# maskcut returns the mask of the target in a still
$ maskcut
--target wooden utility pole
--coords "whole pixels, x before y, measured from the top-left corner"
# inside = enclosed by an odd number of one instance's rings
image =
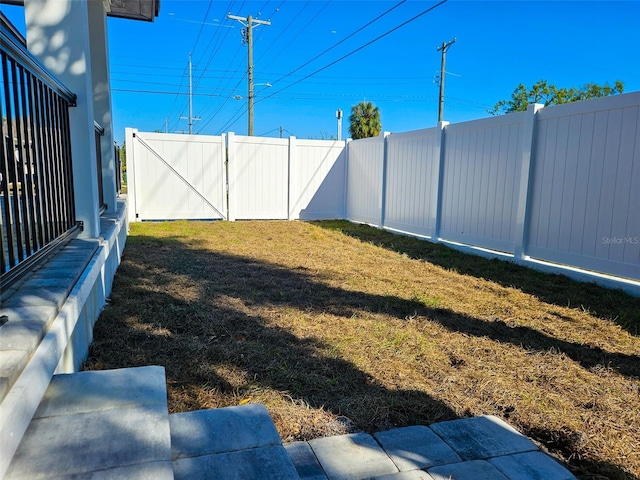
[[[253,137],[253,114],[254,92],[253,69],[253,37],[252,32],[254,24],[257,25],[265,25],[270,26],[272,22],[254,19],[250,14],[247,18],[229,14],[227,18],[238,21],[246,28],[245,35],[245,40],[248,47],[248,135]]]
[[[446,54],[451,45],[455,43],[457,39],[455,38],[451,41],[447,42],[443,42],[441,46],[437,47],[437,51],[441,51],[441,61],[440,80],[439,103],[438,118],[438,122],[442,122],[443,118],[444,106],[444,96],[445,74]]]
[[[193,98],[192,75],[192,55],[190,52],[188,61],[189,73],[189,99],[188,104],[189,110],[188,117],[182,117],[179,118],[187,120],[188,124],[188,133],[191,134],[193,133],[193,122],[201,119],[198,117],[193,117]]]

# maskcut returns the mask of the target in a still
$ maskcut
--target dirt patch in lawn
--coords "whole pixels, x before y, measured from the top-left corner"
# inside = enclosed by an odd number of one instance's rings
[[[567,464],[582,478],[632,478],[640,473],[640,300],[619,292],[539,273],[507,263],[465,255],[445,247],[347,222],[215,222],[175,222],[133,225],[109,303],[98,321],[86,369],[103,369],[155,364],[166,367],[170,412],[253,403],[266,404],[284,441],[289,441],[363,430],[369,432],[485,414],[499,415]]]

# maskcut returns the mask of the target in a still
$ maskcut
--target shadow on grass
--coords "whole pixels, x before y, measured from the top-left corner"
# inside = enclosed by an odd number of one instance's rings
[[[384,312],[402,319],[421,308],[418,302],[403,302],[394,297],[372,297],[331,289],[308,278],[305,274],[239,257],[227,256],[186,248],[181,243],[170,241],[171,255],[159,255],[156,262],[123,262],[116,275],[110,305],[96,325],[88,365],[99,363],[104,368],[158,364],[165,366],[169,382],[186,389],[204,385],[235,396],[247,395],[215,372],[217,367],[241,369],[251,381],[301,400],[314,408],[322,408],[350,419],[359,430],[378,431],[401,425],[427,424],[458,418],[451,408],[421,391],[404,389],[389,390],[351,363],[332,351],[332,346],[316,339],[296,337],[285,329],[270,324],[264,316],[244,312],[241,305],[252,307],[291,306],[303,311],[328,313],[349,319],[361,312]],[[188,301],[166,293],[159,287],[170,284],[175,274],[185,275],[205,286],[200,297]],[[132,240],[145,248],[158,248],[158,240],[137,238]],[[241,299],[241,304],[230,304],[227,296]],[[126,316],[136,318],[135,327],[125,321]],[[153,288],[143,288],[151,275]],[[166,270],[166,274],[158,273],[154,269]]]
[[[408,425],[427,424],[458,418],[456,413],[445,403],[419,390],[388,388],[331,349],[332,345],[313,338],[298,338],[285,328],[271,324],[268,313],[278,306],[315,314],[329,313],[348,320],[369,313],[383,313],[401,320],[416,314],[438,322],[449,330],[484,337],[538,351],[556,349],[588,368],[598,365],[608,365],[629,376],[638,376],[640,358],[610,353],[558,340],[526,327],[510,328],[506,325],[465,316],[446,310],[429,308],[419,302],[396,297],[355,292],[325,285],[303,269],[293,270],[243,257],[215,253],[171,239],[138,236],[130,237],[124,261],[116,275],[111,304],[97,323],[88,363],[108,368],[157,364],[165,366],[169,383],[185,391],[205,386],[239,398],[247,394],[217,373],[219,367],[242,371],[248,382],[279,391],[314,408],[322,408],[350,419],[357,428],[370,432]],[[526,433],[569,459],[577,456],[579,445],[560,441],[556,432],[540,429]],[[197,296],[186,299],[164,291],[162,285],[171,285],[178,277],[185,277],[199,286]],[[589,469],[615,478],[630,478],[621,468],[612,464],[590,460]]]
[[[428,241],[342,220],[334,221],[318,221],[312,223],[323,228],[339,232],[365,242],[417,259],[423,260],[446,269],[495,282],[506,287],[512,287],[534,296],[547,303],[586,310],[604,320],[616,323],[633,335],[640,336],[640,298],[631,296],[623,291],[605,288],[592,283],[577,282],[563,275],[550,274],[541,272],[506,261],[485,258],[460,252],[441,244],[436,244]]]

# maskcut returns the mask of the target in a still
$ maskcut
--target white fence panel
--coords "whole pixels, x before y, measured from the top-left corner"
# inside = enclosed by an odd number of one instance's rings
[[[353,221],[379,226],[381,222],[384,150],[384,137],[380,136],[352,141],[347,144],[348,153],[347,160],[348,164],[347,171],[347,218]]]
[[[346,159],[345,142],[318,140],[302,140],[291,137],[289,212],[289,218],[294,219],[314,220],[321,219],[336,219],[345,217]]]
[[[513,114],[446,126],[442,192],[442,211],[440,238],[500,251],[513,253],[515,249],[515,225],[518,196],[517,186],[519,181],[521,145],[526,112]]]
[[[584,269],[582,273],[567,268],[560,271],[584,279],[584,275],[610,285],[623,285],[640,292],[640,135],[640,92],[552,107],[532,107],[529,111],[434,128],[352,141],[345,144],[340,142],[234,136],[231,132],[228,139],[228,168],[225,173],[225,138],[141,133],[128,128],[129,187],[130,219],[217,218],[225,217],[225,178],[228,182],[229,219],[317,219],[342,218],[438,240],[502,252],[521,264],[559,271],[553,263]],[[586,270],[622,277],[613,280]]]
[[[130,202],[130,220],[217,219],[225,218],[225,137],[182,135],[132,131],[130,136],[133,142],[133,148],[128,148],[127,152],[129,161],[128,183]]]
[[[289,140],[285,139],[239,136],[229,133],[228,138],[229,160],[229,219],[288,219],[289,162]]]
[[[538,127],[535,146],[534,174],[531,193],[531,211],[527,253],[532,257],[631,278],[640,278],[640,143],[640,94],[635,93],[546,108],[538,112]]]
[[[406,232],[424,236],[434,237],[438,192],[441,132],[440,127],[422,130],[398,134],[392,134],[387,137],[387,151],[384,226]]]

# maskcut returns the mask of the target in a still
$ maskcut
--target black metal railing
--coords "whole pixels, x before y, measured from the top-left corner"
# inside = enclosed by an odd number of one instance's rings
[[[122,168],[121,151],[119,146],[114,142],[114,155],[116,170],[116,191],[119,196],[122,192]]]
[[[96,160],[97,172],[98,190],[98,194],[99,206],[101,210],[106,209],[106,206],[104,200],[103,184],[102,165],[102,157],[101,138],[104,134],[104,128],[94,121],[94,136],[95,140]]]
[[[5,17],[0,12],[0,81],[2,85],[0,100],[0,111],[2,118],[0,133],[2,140],[0,147],[0,225],[2,232],[0,239],[0,288],[4,288],[30,268],[36,262],[79,229],[75,215],[69,119],[68,107],[75,105],[75,96],[40,64],[26,49],[25,41]]]

